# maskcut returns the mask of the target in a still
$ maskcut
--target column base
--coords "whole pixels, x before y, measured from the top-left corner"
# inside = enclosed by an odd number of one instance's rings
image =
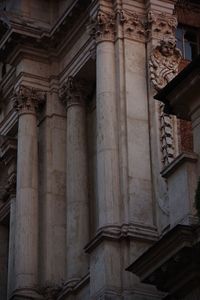
[[[26,299],[27,300],[44,300],[44,298],[43,296],[39,294],[37,290],[33,288],[22,288],[20,289],[16,289],[10,297],[9,300],[22,300]]]

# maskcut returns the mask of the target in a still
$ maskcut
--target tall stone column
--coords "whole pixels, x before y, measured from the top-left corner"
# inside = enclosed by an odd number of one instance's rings
[[[112,13],[99,11],[95,21],[94,33],[96,41],[96,75],[97,79],[96,96],[97,135],[97,185],[98,219],[98,228],[109,225],[119,225],[120,220],[119,203],[120,195],[119,172],[118,143],[118,133],[116,90],[115,67],[115,58],[114,35],[115,28],[114,19],[115,17]]]
[[[15,258],[15,286],[14,299],[24,299],[24,297],[32,297],[32,299],[38,299],[38,295],[36,289],[38,282],[38,198],[38,152],[37,129],[37,124],[36,111],[41,103],[43,103],[45,99],[44,94],[32,88],[21,85],[14,95],[14,106],[19,113],[18,134],[17,163],[17,182],[16,205],[16,224],[15,241],[16,245]]]
[[[87,156],[86,133],[86,119],[85,102],[87,94],[87,88],[84,81],[77,81],[70,76],[62,89],[61,98],[65,105],[67,113],[67,172],[66,177],[67,217],[67,237],[66,241],[67,245],[67,276],[68,284],[74,284],[82,277],[88,273],[88,260],[84,250],[85,245],[89,242],[89,214],[88,191],[88,179]]]

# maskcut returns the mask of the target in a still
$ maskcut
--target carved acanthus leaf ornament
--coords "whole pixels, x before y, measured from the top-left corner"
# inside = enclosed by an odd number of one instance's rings
[[[100,42],[105,40],[109,40],[114,41],[115,33],[115,26],[116,22],[115,18],[115,14],[113,13],[100,10],[97,13],[96,17],[92,18],[88,29],[91,35],[96,41],[96,42]]]
[[[120,10],[117,12],[117,16],[118,14],[120,24],[123,26],[123,33],[124,37],[133,39],[140,40],[145,38],[145,23],[142,18],[142,17],[137,14],[136,12],[132,12],[127,10]]]
[[[32,112],[32,113],[36,112],[41,104],[45,103],[46,99],[46,93],[40,90],[36,89],[35,88],[22,85],[21,84],[18,90],[14,91],[12,99],[13,101],[13,107],[20,113],[25,113]]]
[[[177,18],[173,15],[169,15],[165,13],[156,13],[152,11],[151,10],[148,14],[148,23],[147,21],[148,27],[148,31],[149,35],[154,36],[152,37],[160,38],[165,35],[174,35],[177,25]]]
[[[73,105],[85,105],[86,100],[89,95],[91,92],[91,83],[90,85],[84,80],[78,80],[74,78],[71,76],[69,76],[67,80],[63,85],[61,88],[59,98],[60,96],[60,99],[63,103],[66,109]]]

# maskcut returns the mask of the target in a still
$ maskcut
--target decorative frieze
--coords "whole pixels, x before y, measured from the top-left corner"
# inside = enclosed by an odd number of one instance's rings
[[[116,21],[115,14],[110,12],[99,10],[97,13],[96,17],[92,18],[89,27],[89,31],[91,35],[96,41],[98,44],[98,42],[107,41],[114,41],[115,35],[115,27]]]
[[[126,10],[120,10],[116,12],[118,13],[117,14],[119,22],[123,29],[123,37],[135,40],[142,41],[140,40],[144,41],[145,39],[146,32],[145,31],[145,25],[144,18],[136,13],[137,12],[133,12]]]
[[[21,84],[18,90],[14,91],[12,99],[13,101],[13,106],[20,114],[23,113],[34,113],[38,110],[40,105],[44,103],[46,99],[46,93],[40,90],[35,88],[22,85]]]
[[[78,80],[70,76],[61,88],[59,98],[60,96],[60,99],[63,103],[66,109],[67,110],[70,106],[77,105],[85,105],[85,102],[91,91],[91,89],[86,81],[82,80]]]
[[[163,37],[164,35],[173,36],[174,36],[175,30],[177,26],[177,20],[175,16],[164,13],[158,13],[151,11],[148,13],[147,28],[148,36],[150,37],[159,38],[159,39]]]

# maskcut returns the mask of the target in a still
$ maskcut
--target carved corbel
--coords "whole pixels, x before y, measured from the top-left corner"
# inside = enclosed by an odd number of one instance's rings
[[[160,42],[160,44],[153,49],[151,55],[149,64],[150,72],[150,78],[154,88],[158,91],[161,89],[178,74],[178,67],[182,56],[180,51],[176,46],[176,41],[174,37],[169,36],[165,36]]]

